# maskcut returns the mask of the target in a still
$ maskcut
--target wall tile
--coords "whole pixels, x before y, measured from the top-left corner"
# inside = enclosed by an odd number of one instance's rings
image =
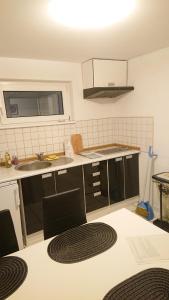
[[[4,130],[0,130],[0,154],[4,155],[5,151],[9,151],[11,155],[15,152],[18,154],[19,158],[23,158],[31,156],[40,151],[48,153],[59,152],[64,150],[63,145],[64,139],[70,139],[72,133],[79,133],[82,135],[84,147],[88,147],[106,144],[117,143],[128,144],[141,147],[141,151],[147,151],[149,145],[153,145],[153,141],[154,121],[152,117],[126,117],[122,118],[115,117],[113,118],[108,118],[93,120],[87,120],[77,121],[76,124],[72,124],[47,126],[10,129]]]

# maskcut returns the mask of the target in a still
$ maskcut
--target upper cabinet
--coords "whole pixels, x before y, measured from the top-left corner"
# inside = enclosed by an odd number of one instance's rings
[[[103,87],[122,86],[126,86],[127,84],[127,61],[121,60],[122,61],[114,60],[113,60],[91,59],[87,61],[82,64],[83,80],[83,85],[84,89],[88,88],[97,87]]]
[[[134,89],[133,87],[128,86],[128,62],[125,60],[121,60],[99,59],[91,59],[81,64],[82,66],[83,85],[84,91],[84,98],[92,99],[93,98],[111,98],[119,95],[125,93]]]

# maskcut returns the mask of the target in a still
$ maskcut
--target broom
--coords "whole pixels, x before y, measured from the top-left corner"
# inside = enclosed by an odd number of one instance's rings
[[[139,215],[147,219],[148,220],[152,220],[154,217],[153,209],[152,208],[149,202],[150,201],[145,201],[145,197],[148,183],[149,181],[149,189],[148,198],[150,198],[150,193],[151,187],[150,182],[152,170],[152,167],[153,157],[157,157],[157,156],[153,154],[152,147],[153,146],[149,146],[148,155],[148,160],[146,172],[144,187],[143,200],[139,201],[136,208],[135,212]]]

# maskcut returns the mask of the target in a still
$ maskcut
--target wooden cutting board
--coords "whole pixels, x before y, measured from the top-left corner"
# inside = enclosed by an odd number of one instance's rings
[[[77,154],[83,151],[83,143],[81,134],[72,134],[71,137],[71,141],[74,153]]]

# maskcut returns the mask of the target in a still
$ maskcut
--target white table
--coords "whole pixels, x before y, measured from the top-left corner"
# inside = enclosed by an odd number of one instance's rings
[[[126,209],[121,209],[112,213],[111,213],[104,217],[100,218],[94,221],[104,222],[110,225],[116,230],[118,237],[116,244],[111,248],[103,253],[92,258],[79,263],[69,264],[62,264],[54,261],[47,255],[47,247],[51,239],[36,244],[16,253],[16,255],[22,258],[27,262],[28,268],[28,274],[22,286],[13,294],[8,298],[11,300],[31,300],[35,299],[40,300],[94,300],[101,300],[110,289],[125,279],[145,269],[153,267],[161,267],[169,269],[169,260],[163,261],[158,261],[154,263],[146,264],[137,264],[128,244],[126,237],[147,235],[165,234],[165,232],[138,216]]]

